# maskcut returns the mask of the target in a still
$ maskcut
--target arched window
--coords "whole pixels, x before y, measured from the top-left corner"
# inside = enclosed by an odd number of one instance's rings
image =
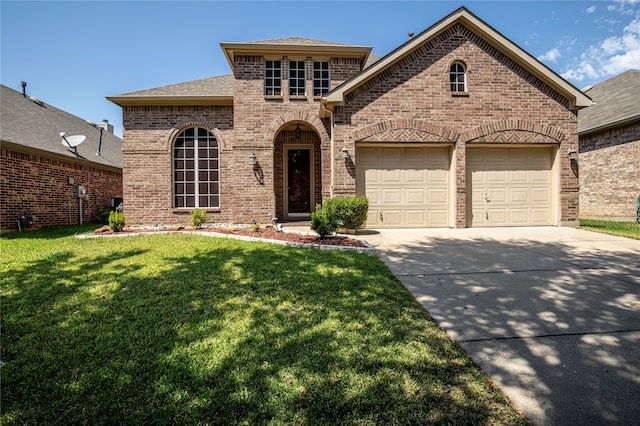
[[[450,68],[450,87],[452,92],[466,92],[467,88],[466,67],[464,63],[460,62],[454,62]]]
[[[220,207],[219,154],[218,144],[214,135],[204,128],[195,127],[186,129],[178,135],[173,146],[173,166],[174,208],[215,208]]]

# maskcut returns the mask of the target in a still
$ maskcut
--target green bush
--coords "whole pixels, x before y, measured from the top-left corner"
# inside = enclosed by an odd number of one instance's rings
[[[335,217],[330,210],[325,207],[318,204],[314,212],[312,213],[311,218],[310,226],[312,230],[319,234],[320,238],[324,238],[330,234],[336,231],[338,227],[338,223]]]
[[[122,231],[126,223],[125,218],[123,212],[119,211],[111,211],[108,220],[110,228],[115,232],[119,232]]]
[[[206,223],[208,219],[204,210],[196,209],[191,212],[191,220],[194,227],[199,228],[205,223]]]
[[[350,196],[346,197],[329,199],[324,202],[324,207],[330,210],[338,222],[342,227],[354,229],[360,227],[366,220],[368,212],[368,201],[366,197],[362,196]]]
[[[97,223],[99,223],[105,225],[109,224],[109,218],[111,211],[109,207],[105,207],[103,206],[104,207],[99,207],[97,210],[96,219]]]

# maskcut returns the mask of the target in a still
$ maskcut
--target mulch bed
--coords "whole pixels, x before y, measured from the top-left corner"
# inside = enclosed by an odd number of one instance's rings
[[[311,235],[292,232],[279,232],[272,225],[255,231],[250,228],[232,228],[228,227],[214,228],[204,228],[197,230],[199,232],[208,232],[237,235],[265,239],[277,240],[305,244],[311,244],[356,247],[367,247],[364,243],[359,240],[343,236],[332,236],[321,239],[316,235]],[[180,227],[179,228],[153,229],[124,228],[119,234],[138,234],[164,232],[183,232],[196,231],[194,228]],[[95,234],[114,234],[114,232],[107,226],[95,230]]]

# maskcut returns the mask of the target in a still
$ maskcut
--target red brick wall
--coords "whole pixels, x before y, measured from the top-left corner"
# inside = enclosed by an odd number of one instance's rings
[[[569,108],[568,101],[521,67],[464,27],[458,25],[446,31],[347,96],[345,106],[335,108],[335,196],[355,194],[356,133],[369,126],[392,121],[402,128],[411,127],[418,121],[435,138],[426,142],[449,142],[455,144],[454,163],[456,170],[456,226],[466,226],[466,174],[464,162],[466,145],[476,143],[513,143],[507,136],[516,135],[518,143],[554,143],[561,153],[578,148],[577,117]],[[319,100],[312,97],[311,69],[313,58],[269,58],[283,61],[282,97],[264,97],[264,58],[259,56],[235,56],[234,61],[234,107],[124,107],[124,179],[125,213],[130,224],[190,224],[189,211],[172,209],[171,143],[179,130],[191,125],[203,126],[214,132],[221,144],[221,208],[208,211],[210,222],[267,222],[269,213],[280,215],[283,210],[281,159],[273,144],[292,125],[300,124],[303,131],[315,133],[316,159],[322,163],[316,170],[322,183],[321,198],[329,197],[331,169],[330,129],[328,120],[319,118]],[[561,222],[570,223],[578,219],[578,179],[567,155],[559,155]],[[307,61],[307,97],[288,97],[288,59]],[[468,71],[469,91],[462,96],[452,96],[449,87],[449,66],[456,60],[465,61]],[[332,89],[359,72],[359,60],[333,58],[331,62]],[[248,157],[253,150],[258,162],[256,172],[248,163]],[[346,161],[339,153],[345,146],[351,156]]]
[[[640,122],[636,122],[627,126],[595,133],[580,137],[580,150],[578,160],[580,180],[580,216],[585,218],[592,217],[609,217],[625,219],[636,217],[636,204],[640,191]]]
[[[41,155],[2,148],[0,159],[0,226],[1,232],[18,230],[16,219],[26,211],[30,211],[34,217],[34,228],[50,226],[79,224],[79,207],[78,200],[75,196],[75,186],[80,185],[84,186],[89,197],[89,201],[83,201],[83,223],[95,222],[96,214],[96,206],[108,206],[112,197],[122,197],[122,176],[120,172],[104,170],[78,163],[56,159]],[[68,177],[74,178],[74,185],[68,185]]]
[[[359,129],[394,120],[402,127],[411,127],[418,121],[432,124],[433,139],[424,142],[441,142],[447,139],[456,145],[454,160],[456,171],[456,227],[466,227],[466,196],[465,145],[472,143],[510,143],[504,137],[506,132],[531,134],[530,142],[552,142],[558,145],[561,153],[577,149],[577,118],[575,112],[569,110],[567,100],[463,26],[457,25],[444,32],[348,95],[345,100],[345,107],[337,107],[335,139],[337,146],[345,146],[353,153]],[[567,156],[560,155],[560,195],[561,223],[572,223],[578,219],[578,179]],[[462,61],[467,65],[468,93],[461,95],[452,95],[449,86],[449,68],[454,61]],[[347,194],[356,192],[355,178],[343,167],[338,169],[339,192]],[[520,137],[514,142],[527,143],[527,139]]]
[[[285,126],[300,124],[305,135],[315,146],[316,202],[321,202],[324,182],[328,192],[330,154],[327,147],[329,143],[328,122],[319,119],[319,99],[312,96],[312,71],[313,58],[307,58],[307,97],[288,97],[288,78],[283,78],[283,96],[265,98],[264,93],[264,57],[236,56],[235,64],[234,106],[171,107],[167,106],[123,107],[124,142],[123,146],[125,215],[129,225],[190,225],[190,209],[172,209],[172,182],[171,143],[180,130],[193,125],[205,127],[215,134],[221,147],[220,155],[221,205],[219,209],[207,209],[209,223],[247,223],[253,220],[263,223],[270,221],[269,213],[282,217],[284,206],[282,179],[282,155],[274,151],[276,138],[286,139]],[[359,71],[358,60],[332,59],[331,64],[332,88]],[[252,150],[258,161],[255,169],[247,163]],[[283,77],[288,75],[288,59],[283,61]]]
[[[131,106],[123,108],[123,136],[124,211],[127,224],[133,226],[162,224],[169,225],[187,225],[191,223],[190,210],[173,209],[172,174],[172,142],[182,129],[193,126],[205,127],[216,136],[220,150],[221,208],[206,210],[210,222],[226,222],[230,220],[232,212],[228,209],[232,202],[228,184],[231,179],[234,159],[233,143],[230,133],[233,123],[233,108],[225,106],[204,106],[194,107],[172,106]]]

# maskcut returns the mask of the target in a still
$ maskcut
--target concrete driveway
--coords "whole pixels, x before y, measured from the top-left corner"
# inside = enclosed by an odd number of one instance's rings
[[[363,237],[378,249],[380,257],[429,313],[490,377],[493,381],[534,424],[547,425],[593,424],[640,424],[640,241],[615,237],[571,228],[524,228],[393,230],[364,231]]]

